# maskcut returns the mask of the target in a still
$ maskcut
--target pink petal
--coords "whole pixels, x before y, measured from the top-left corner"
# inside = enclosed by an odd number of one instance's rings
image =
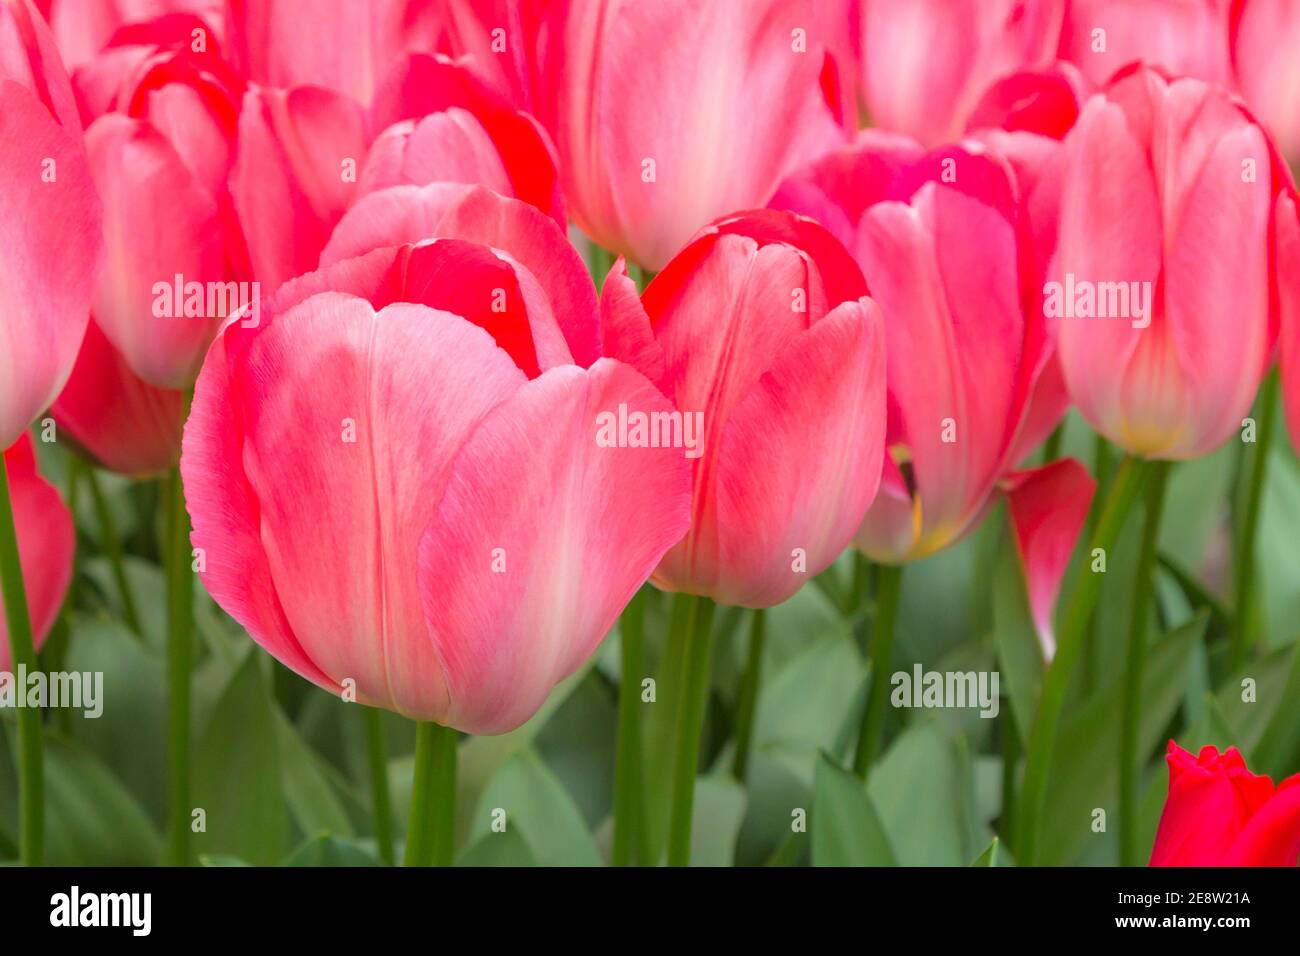
[[[184,388],[192,382],[223,315],[207,315],[206,301],[201,315],[184,315],[184,302],[166,305],[160,284],[174,287],[177,274],[184,283],[205,283],[226,280],[225,240],[220,212],[212,197],[198,184],[166,140],[147,123],[111,113],[97,120],[87,132],[87,146],[97,186],[104,203],[104,233],[111,256],[95,297],[95,320],[137,375],[160,388]]]
[[[454,454],[483,415],[517,389],[525,378],[485,333],[458,317],[421,306],[396,303],[376,313],[363,299],[326,293],[312,298],[249,331],[232,322],[205,365],[187,432],[182,466],[194,528],[194,544],[207,550],[205,584],[216,600],[279,660],[329,690],[353,678],[359,700],[423,719],[442,719],[449,704],[442,666],[429,639],[420,605],[415,570],[419,536],[432,519]]]
[[[123,474],[144,475],[159,473],[176,465],[180,454],[181,433],[184,420],[184,392],[157,388],[138,378],[92,319],[69,380],[50,410],[59,427],[104,468]]]
[[[384,247],[424,241],[431,238],[453,238],[481,244],[505,254],[529,272],[543,290],[575,362],[586,367],[599,355],[599,329],[595,291],[584,263],[555,222],[530,205],[500,196],[481,186],[439,183],[419,187],[399,186],[366,195],[343,217],[320,257],[322,267]]]
[[[1026,580],[1031,612],[1048,661],[1054,652],[1053,613],[1064,573],[1088,514],[1096,484],[1085,468],[1073,459],[1063,459],[1037,469],[1014,473],[1005,479],[1004,488],[1008,497],[1008,510]]]
[[[10,80],[24,86],[36,96],[59,124],[73,133],[81,131],[81,124],[69,76],[49,28],[35,5],[29,0],[7,0],[0,8],[0,80]]]
[[[1230,866],[1262,866],[1295,867],[1300,859],[1300,774],[1282,782],[1269,800],[1259,808],[1236,838],[1222,864]]]
[[[6,469],[24,584],[35,645],[39,651],[57,617],[71,579],[75,540],[72,517],[57,491],[38,474],[30,435],[23,433],[3,455],[3,465]],[[0,596],[0,672],[12,670],[12,661],[2,593]]]
[[[717,586],[712,596],[728,604],[766,608],[788,599],[811,577],[825,569],[849,544],[875,494],[881,475],[885,426],[885,364],[883,326],[878,307],[869,299],[842,304],[798,337],[733,412],[725,428],[716,462]],[[796,571],[794,567],[795,548],[803,552],[807,565]],[[708,543],[705,539],[698,559],[707,560]]]
[[[321,88],[302,87],[286,91],[252,88],[245,96],[239,123],[239,151],[229,184],[249,248],[254,273],[269,293],[289,279],[313,270],[331,233],[356,193],[356,177],[365,158],[364,120],[360,106],[343,96]],[[344,175],[350,162],[352,176]]]
[[[102,264],[101,211],[78,133],[61,127],[29,89],[8,80],[0,80],[0,222],[4,226],[0,247],[0,446],[10,446],[27,426],[55,398],[70,373],[85,329],[96,279]],[[52,172],[54,181],[43,181]]]
[[[591,655],[663,553],[684,534],[689,522],[690,477],[680,448],[602,447],[596,440],[601,412],[670,412],[672,407],[640,374],[616,361],[600,358],[589,371],[574,367],[552,369],[526,385],[488,416],[457,456],[436,518],[419,546],[421,591],[437,651],[445,666],[451,703],[444,723],[472,733],[501,733],[520,725],[537,710],[555,683],[572,673]]]
[[[665,370],[663,349],[655,339],[648,316],[641,302],[636,285],[628,276],[625,260],[620,257],[606,277],[601,296],[601,326],[603,351],[605,355],[617,359],[634,367],[658,387],[662,388]]]

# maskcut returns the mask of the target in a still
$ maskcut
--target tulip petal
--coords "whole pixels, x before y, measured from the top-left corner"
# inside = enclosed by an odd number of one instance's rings
[[[196,545],[208,549],[205,583],[215,599],[279,660],[329,690],[352,678],[359,700],[423,719],[441,719],[447,708],[447,688],[421,612],[415,574],[418,538],[431,519],[453,454],[483,415],[517,388],[524,376],[484,332],[458,317],[416,305],[394,304],[376,313],[362,298],[322,293],[275,317],[256,331],[229,325],[204,370],[187,433],[183,465]]]
[[[663,350],[653,335],[649,318],[641,302],[635,282],[628,275],[625,260],[620,257],[606,277],[601,296],[602,346],[605,355],[620,360],[634,367],[662,390],[664,385],[665,364]]]
[[[105,468],[125,475],[145,475],[159,473],[177,464],[185,412],[185,395],[182,391],[157,388],[139,379],[92,319],[89,325],[71,376],[50,411],[60,426],[76,443]]]
[[[173,302],[159,314],[157,284],[171,288],[178,274],[186,284],[222,281],[225,277],[225,253],[220,213],[215,202],[198,184],[167,141],[147,123],[114,113],[99,118],[87,131],[87,146],[97,186],[104,201],[104,229],[107,245],[113,252],[95,298],[95,318],[107,337],[141,378],[161,388],[184,388],[192,382],[215,331],[224,316],[207,313],[206,303],[198,315],[185,315],[184,302]]]
[[[444,497],[419,549],[421,590],[438,654],[445,664],[452,705],[447,724],[472,733],[502,733],[522,723],[539,707],[555,683],[574,671],[596,648],[663,553],[687,531],[691,485],[681,448],[605,447],[597,441],[601,412],[616,415],[621,404],[631,412],[668,413],[672,407],[639,373],[612,359],[600,359],[588,370],[572,367],[552,369],[523,387],[485,419],[455,460]]]
[[[288,279],[314,270],[330,234],[351,202],[356,189],[355,174],[366,154],[362,108],[345,96],[321,88],[301,87],[289,90],[250,89],[245,95],[239,121],[239,150],[229,185],[247,241],[254,274],[270,293]],[[354,166],[354,177],[344,176],[349,160]]]
[[[32,439],[25,431],[2,456],[7,475],[21,566],[35,646],[39,650],[57,617],[71,579],[75,544],[72,517],[56,489],[37,473]],[[0,596],[0,672],[10,671],[12,662],[2,593]]]
[[[544,291],[576,364],[588,366],[600,355],[596,293],[583,261],[554,221],[529,204],[500,196],[481,186],[435,183],[421,187],[396,186],[363,196],[341,220],[319,259],[322,267],[384,247],[420,242],[432,238],[452,238],[478,243],[505,253],[529,272]]]
[[[102,261],[101,210],[81,146],[73,134],[58,124],[31,92],[16,83],[0,79],[0,209],[3,231],[0,240],[0,446],[10,446],[27,426],[55,398],[70,373],[86,326],[95,282]]]
[[[1087,517],[1097,483],[1082,465],[1072,459],[1063,459],[1040,468],[1013,473],[1006,478],[1003,485],[1008,499],[1008,511],[1026,581],[1031,612],[1047,660],[1051,660],[1055,649],[1053,613],[1065,571]]]
[[[875,494],[881,476],[885,426],[885,359],[883,326],[878,307],[869,299],[842,304],[795,339],[729,417],[716,458],[716,513],[720,571],[716,599],[731,605],[769,607],[788,599],[811,577],[823,571],[849,544]]]
[[[1283,781],[1272,796],[1252,817],[1234,841],[1222,864],[1229,866],[1260,866],[1295,867],[1300,860],[1300,774]]]

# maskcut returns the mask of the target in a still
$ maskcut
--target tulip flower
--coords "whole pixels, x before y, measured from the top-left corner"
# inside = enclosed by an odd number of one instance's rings
[[[597,441],[601,412],[670,413],[671,405],[638,372],[612,359],[573,363],[597,339],[595,298],[580,260],[555,223],[530,206],[477,187],[424,186],[423,196],[444,206],[442,237],[411,245],[392,227],[381,245],[334,258],[319,272],[289,283],[265,305],[255,327],[233,318],[213,345],[198,381],[181,461],[195,544],[206,556],[205,587],[265,649],[299,674],[338,694],[353,687],[358,701],[475,733],[503,733],[528,719],[555,684],[587,660],[624,605],[689,524],[689,470],[681,449],[606,446]],[[346,218],[334,239],[359,238]],[[568,346],[564,325],[584,327]],[[572,297],[579,278],[586,284],[586,296]]]
[[[860,83],[868,117],[873,125],[912,136],[928,146],[952,140],[966,128],[968,118],[987,85],[1017,70],[1047,66],[1055,57],[1066,0],[992,0],[981,4],[952,0],[911,0],[905,4],[889,0],[861,0]]]
[[[80,0],[48,0],[50,28],[68,69],[75,69],[93,60],[112,40],[118,30],[135,23],[146,22],[167,14],[176,13],[189,14],[202,20],[205,28],[220,40],[224,31],[226,0],[96,0],[92,4]]]
[[[1233,5],[1229,36],[1233,70],[1238,89],[1248,105],[1274,136],[1280,149],[1292,163],[1300,159],[1300,70],[1297,66],[1296,51],[1300,49],[1300,7],[1289,0],[1244,0]]]
[[[179,460],[181,432],[185,410],[184,392],[157,388],[138,378],[92,319],[69,379],[50,410],[63,435],[67,435],[92,459],[107,470],[129,475],[149,475],[161,473],[175,466]]]
[[[31,436],[25,432],[2,455],[7,475],[15,528],[35,649],[39,650],[55,622],[71,579],[75,543],[72,517],[57,490],[39,475]],[[11,672],[14,665],[4,614],[0,614],[0,672]],[[4,594],[0,592],[0,612],[5,608]]]
[[[808,0],[723,0],[705,5],[678,0],[651,4],[612,0],[568,0],[518,14],[528,21],[525,36],[513,32],[515,20],[501,26],[504,44],[530,44],[528,97],[518,104],[536,116],[551,134],[559,155],[565,195],[575,221],[593,241],[649,269],[659,270],[693,233],[717,216],[767,203],[785,172],[843,140],[844,105],[825,52],[830,23]],[[492,36],[486,18],[478,36]]]
[[[1152,69],[1134,66],[1089,101],[1066,141],[1055,281],[1044,289],[1044,310],[1060,318],[1059,355],[1070,396],[1091,426],[1130,453],[1150,458],[1187,459],[1210,453],[1242,425],[1272,356],[1279,323],[1279,304],[1297,275],[1279,262],[1278,235],[1295,217],[1295,191],[1288,172],[1272,148],[1266,133],[1236,101],[1202,81],[1184,78],[1171,81]],[[1232,255],[1224,255],[1224,237],[1231,237]]]
[[[1076,65],[1091,83],[1101,86],[1130,62],[1140,60],[1176,75],[1185,75],[1224,85],[1229,82],[1228,12],[1231,0],[1070,0],[1061,34],[1060,57]]]
[[[1167,757],[1170,774],[1168,793],[1150,857],[1150,866],[1296,866],[1300,858],[1300,774],[1293,775],[1275,787],[1270,777],[1252,773],[1235,746],[1221,753],[1209,744],[1194,756],[1170,740]]]
[[[690,534],[665,557],[653,580],[665,589],[703,595],[728,604],[765,608],[785,600],[833,561],[849,542],[879,483],[884,431],[884,351],[878,310],[848,252],[816,223],[787,213],[754,212],[718,220],[683,248],[640,296],[621,265],[608,277],[601,301],[605,351],[637,367],[676,403],[685,419],[696,418],[701,428],[693,454],[693,520]]]
[[[100,207],[88,169],[72,90],[43,21],[29,0],[0,1],[0,143],[0,218],[6,239],[0,246],[0,447],[9,447],[54,398],[71,371],[86,325],[90,300],[103,254],[100,233]]]
[[[139,377],[160,388],[181,389],[191,384],[214,332],[226,314],[252,296],[236,284],[247,280],[247,254],[227,188],[242,84],[222,59],[214,37],[195,42],[191,32],[203,26],[196,18],[178,14],[122,29],[107,49],[74,76],[83,112],[98,116],[87,129],[87,147],[96,184],[104,204],[104,234],[111,255],[94,300],[95,321]]]

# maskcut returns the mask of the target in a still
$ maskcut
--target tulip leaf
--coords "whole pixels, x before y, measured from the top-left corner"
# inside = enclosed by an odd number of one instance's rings
[[[320,759],[305,743],[277,705],[275,709],[275,724],[278,749],[282,771],[281,778],[290,813],[299,829],[305,833],[321,832],[349,836],[353,834],[352,824],[342,803],[326,776],[326,767]]]
[[[198,852],[232,854],[258,865],[271,865],[283,857],[288,839],[288,817],[282,783],[281,750],[275,728],[277,713],[262,676],[260,657],[251,653],[236,671],[212,709],[206,726],[198,737],[198,747],[193,766],[193,803],[196,810],[201,810],[205,831],[195,834],[195,848]]]
[[[696,779],[692,825],[690,862],[692,866],[726,867],[734,865],[737,837],[745,815],[746,795],[742,787],[728,778],[707,776]]]
[[[376,867],[380,864],[373,854],[355,842],[337,837],[331,834],[321,834],[306,841],[289,854],[279,865],[287,867]]]
[[[1011,546],[1001,549],[994,572],[993,595],[994,631],[997,645],[999,668],[1006,687],[1015,724],[1023,742],[1029,739],[1043,676],[1043,653],[1029,609],[1027,591],[1019,560]]]
[[[491,780],[475,807],[458,806],[458,815],[464,813],[470,817],[470,831],[474,839],[517,827],[539,866],[599,866],[602,861],[594,839],[570,795],[531,747],[512,756]]]
[[[881,821],[862,781],[840,767],[823,752],[818,756],[815,774],[815,787],[811,818],[811,857],[814,866],[897,866],[897,860]]]
[[[995,836],[985,851],[970,864],[971,867],[979,868],[988,867],[997,867],[998,863],[1000,843],[999,839]]]
[[[529,846],[517,829],[508,828],[504,833],[489,832],[483,835],[465,851],[455,864],[461,867],[531,867],[536,865],[536,861]]]

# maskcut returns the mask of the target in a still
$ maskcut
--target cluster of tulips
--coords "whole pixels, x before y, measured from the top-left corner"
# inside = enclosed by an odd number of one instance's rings
[[[754,609],[736,742],[741,780],[763,652],[764,613],[824,574],[853,572],[850,605],[870,663],[850,769],[867,779],[883,750],[902,569],[969,538],[990,514],[1006,515],[1038,648],[1039,686],[1007,778],[1017,797],[999,832],[1019,864],[1041,861],[1053,755],[1116,541],[1141,514],[1141,551],[1132,580],[1104,584],[1132,592],[1118,808],[1125,862],[1292,864],[1300,857],[1300,785],[1251,774],[1237,751],[1170,752],[1171,789],[1154,849],[1136,844],[1140,714],[1159,526],[1170,467],[1234,441],[1262,403],[1223,648],[1233,667],[1254,659],[1263,640],[1252,610],[1253,541],[1279,392],[1300,432],[1300,218],[1287,156],[1300,154],[1300,8],[1278,0],[988,0],[369,0],[0,0],[0,448],[0,563],[6,619],[0,669],[36,668],[73,574],[73,517],[37,468],[41,443],[61,443],[97,469],[162,481],[167,588],[169,859],[189,863],[193,578],[270,656],[330,694],[418,721],[406,863],[451,862],[458,735],[500,735],[526,723],[618,624],[623,672],[612,861],[687,863],[718,606]],[[670,627],[665,649],[673,722],[670,813],[663,858],[640,855],[642,640],[658,619]],[[23,861],[42,862],[42,713],[15,712]],[[1061,423],[1071,407],[1097,433],[1095,463],[1061,456]],[[376,777],[375,816],[388,815],[384,774]]]

